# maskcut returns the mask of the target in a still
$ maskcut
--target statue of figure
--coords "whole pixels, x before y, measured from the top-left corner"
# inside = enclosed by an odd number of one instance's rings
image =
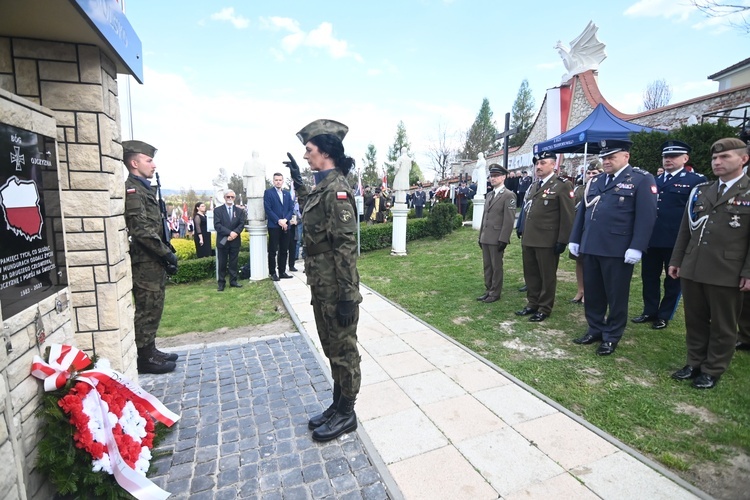
[[[401,153],[396,162],[395,169],[395,173],[393,185],[393,189],[395,192],[395,203],[406,203],[406,193],[409,188],[409,174],[411,169],[412,161],[411,157],[407,153],[406,147],[401,147]]]
[[[266,218],[263,203],[263,199],[265,188],[265,166],[259,159],[259,153],[256,151],[252,151],[252,157],[250,161],[245,162],[242,173],[243,179],[243,183],[247,199],[247,210],[248,220],[253,221],[262,221]]]
[[[475,168],[472,174],[472,178],[476,184],[476,195],[483,197],[487,194],[487,180],[488,174],[486,166],[487,163],[484,157],[484,153],[478,153],[478,157]]]
[[[228,184],[229,180],[226,173],[226,171],[223,167],[219,169],[219,173],[212,181],[214,189],[214,206],[220,206],[224,204],[224,194],[228,189]]]
[[[580,35],[570,43],[569,49],[560,41],[553,47],[558,50],[567,71],[567,72],[562,78],[562,83],[565,83],[574,76],[589,70],[597,70],[600,64],[607,56],[605,49],[605,45],[598,40],[597,35],[598,27],[590,20],[588,24]]]

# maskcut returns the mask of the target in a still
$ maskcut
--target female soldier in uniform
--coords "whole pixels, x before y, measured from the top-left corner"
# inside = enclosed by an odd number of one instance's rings
[[[314,430],[313,439],[326,442],[358,428],[353,406],[361,384],[360,360],[356,332],[359,315],[358,305],[362,299],[359,290],[359,276],[356,266],[357,251],[356,234],[358,220],[355,200],[345,177],[356,163],[351,157],[345,155],[342,141],[348,131],[348,127],[333,120],[317,120],[304,127],[297,135],[306,149],[304,156],[314,174],[316,185],[311,191],[304,186],[299,168],[292,156],[288,152],[290,173],[298,194],[305,224],[303,237],[306,250],[305,271],[311,292],[316,325],[324,352],[330,363],[333,382],[333,402],[329,408],[309,420],[309,428]]]

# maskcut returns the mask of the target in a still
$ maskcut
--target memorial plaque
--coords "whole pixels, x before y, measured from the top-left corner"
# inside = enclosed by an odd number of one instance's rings
[[[46,136],[0,123],[0,306],[3,318],[8,318],[49,296],[55,294],[67,285],[58,184],[55,139]]]

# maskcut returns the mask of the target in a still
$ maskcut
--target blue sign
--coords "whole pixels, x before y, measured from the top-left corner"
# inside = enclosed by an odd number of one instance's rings
[[[115,0],[70,0],[77,7],[104,39],[112,50],[117,54],[133,76],[139,83],[143,83],[142,45],[140,40],[127,19],[120,4]]]

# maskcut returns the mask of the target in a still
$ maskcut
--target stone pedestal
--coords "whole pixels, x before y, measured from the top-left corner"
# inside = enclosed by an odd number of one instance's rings
[[[472,229],[479,230],[481,227],[485,203],[486,199],[482,198],[475,197],[473,200]]]
[[[265,224],[260,225],[251,223],[250,225],[245,226],[249,234],[250,260],[251,275],[250,280],[255,281],[265,279],[269,277],[268,271],[267,248],[267,229]]]
[[[393,219],[392,242],[392,248],[391,255],[406,255],[406,235],[407,217],[408,209],[405,203],[396,203],[391,210],[391,212]]]

